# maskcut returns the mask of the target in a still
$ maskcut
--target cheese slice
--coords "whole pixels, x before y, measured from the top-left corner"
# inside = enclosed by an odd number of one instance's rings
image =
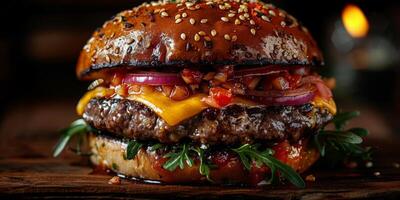
[[[151,109],[159,116],[166,121],[168,125],[173,126],[177,125],[184,120],[196,115],[205,109],[210,106],[202,101],[201,99],[208,96],[205,94],[197,94],[193,95],[186,99],[181,101],[175,101],[165,96],[161,93],[157,91],[150,92],[146,92],[141,94],[134,95],[130,95],[125,98],[135,101],[140,102],[147,106]],[[114,91],[113,89],[108,89],[103,87],[99,87],[95,89],[86,93],[79,102],[77,106],[77,114],[82,115],[86,106],[91,99],[97,97],[109,97],[113,95]],[[332,99],[326,100],[316,96],[312,102],[314,106],[327,108],[332,114],[336,114],[336,107],[335,103]],[[238,97],[234,97],[232,104],[240,104],[250,106],[254,106],[259,105],[252,101],[248,100]]]
[[[166,121],[169,125],[173,126],[178,124],[185,119],[187,119],[199,113],[204,109],[208,108],[207,104],[206,104],[200,100],[208,95],[203,94],[196,94],[184,100],[180,101],[175,101],[170,99],[170,98],[163,95],[159,92],[149,92],[151,93],[146,93],[139,95],[130,95],[126,98],[128,99],[140,102],[147,106],[151,109],[159,116]]]
[[[336,104],[335,103],[333,99],[334,98],[331,98],[328,100],[322,98],[318,96],[317,96],[313,99],[312,103],[314,106],[319,107],[325,108],[329,110],[328,111],[334,115],[336,114],[337,110]]]
[[[114,90],[103,87],[98,87],[94,89],[87,92],[79,101],[76,107],[76,112],[77,110],[78,115],[82,115],[84,112],[86,106],[92,98],[99,97],[106,97],[110,96],[114,94]]]

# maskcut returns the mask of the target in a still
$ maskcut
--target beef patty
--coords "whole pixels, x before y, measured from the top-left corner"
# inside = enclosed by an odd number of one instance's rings
[[[139,102],[123,99],[115,99],[95,98],[90,100],[83,115],[84,120],[93,127],[101,131],[106,131],[121,136],[138,140],[157,140],[162,143],[176,143],[182,140],[190,140],[197,143],[210,144],[224,144],[229,145],[243,143],[252,143],[260,141],[277,141],[288,139],[292,141],[296,141],[308,134],[314,133],[330,120],[333,118],[332,114],[325,109],[308,104],[297,106],[254,106],[232,105],[227,106],[221,109],[209,108],[191,118],[186,120],[175,126],[170,126],[147,106]]]

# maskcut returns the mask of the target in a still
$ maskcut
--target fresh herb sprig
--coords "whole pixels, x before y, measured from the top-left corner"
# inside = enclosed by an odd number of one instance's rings
[[[185,163],[190,167],[192,167],[194,163],[194,162],[190,155],[190,149],[188,145],[189,144],[182,144],[182,146],[177,147],[177,151],[172,151],[166,154],[164,157],[169,159],[164,163],[163,168],[170,171],[173,171],[179,166],[180,169],[184,169],[185,165]]]
[[[135,158],[140,149],[142,148],[143,144],[140,143],[134,140],[130,140],[128,143],[126,150],[126,159],[130,160]]]
[[[53,150],[53,157],[56,157],[61,154],[61,153],[65,148],[70,140],[74,137],[79,136],[76,149],[71,149],[74,151],[79,155],[87,155],[81,152],[81,147],[83,139],[82,139],[85,134],[91,131],[91,127],[82,119],[79,119],[73,122],[72,122],[68,128],[64,129],[61,131],[62,133],[61,137],[55,146]]]
[[[274,152],[270,149],[266,149],[263,151],[259,151],[256,145],[245,144],[238,148],[232,150],[238,154],[244,166],[247,170],[250,170],[252,161],[256,162],[259,165],[264,164],[271,169],[271,177],[268,183],[273,183],[278,172],[284,177],[297,187],[301,188],[305,188],[305,183],[301,176],[289,166],[281,162],[272,156]]]
[[[206,177],[208,181],[213,182],[213,181],[210,177],[210,171],[211,165],[207,163],[207,161],[205,155],[204,149],[200,148],[201,147],[197,147],[195,148],[191,148],[196,152],[197,152],[200,162],[199,170],[200,174]]]
[[[335,165],[339,162],[347,159],[364,160],[371,160],[371,148],[361,146],[364,137],[368,136],[368,131],[363,128],[352,128],[344,131],[347,122],[356,117],[360,114],[357,110],[352,112],[348,112],[337,114],[331,122],[335,125],[335,130],[325,130],[325,128],[321,129],[314,137],[314,143],[320,152],[322,158],[324,162],[330,164],[331,166]]]

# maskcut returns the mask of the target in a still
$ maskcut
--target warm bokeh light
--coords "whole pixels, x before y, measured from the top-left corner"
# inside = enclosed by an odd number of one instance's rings
[[[369,25],[368,21],[366,17],[362,11],[358,6],[352,4],[346,5],[343,11],[342,16],[343,23],[348,33],[353,37],[358,38],[363,37],[367,34],[369,29]]]

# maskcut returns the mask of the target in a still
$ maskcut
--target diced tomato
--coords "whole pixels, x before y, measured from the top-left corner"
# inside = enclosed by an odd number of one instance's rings
[[[280,90],[286,90],[290,89],[290,85],[288,80],[284,77],[282,76],[280,76],[272,80],[272,84],[275,89]]]
[[[123,77],[124,77],[122,73],[115,73],[111,81],[111,85],[114,86],[120,85],[122,83]]]
[[[288,155],[290,150],[290,145],[288,141],[286,140],[284,141],[279,143],[272,148],[275,151],[274,156],[274,157],[282,162],[286,163],[288,159]]]
[[[185,68],[181,73],[182,79],[188,84],[199,84],[201,82],[203,75],[200,71],[189,69]]]
[[[249,173],[250,179],[250,184],[254,186],[258,185],[261,181],[265,180],[266,176],[269,171],[269,168],[264,165],[260,166],[257,166],[254,162],[251,168]]]
[[[289,77],[287,77],[287,79],[289,82],[290,88],[293,89],[298,88],[296,87],[300,84],[301,80],[302,75],[301,77],[301,75],[293,74],[294,75],[289,75]]]
[[[225,88],[216,87],[215,88],[211,88],[209,93],[210,97],[214,100],[217,105],[221,107],[225,106],[231,103],[233,98],[231,90],[223,89]]]

